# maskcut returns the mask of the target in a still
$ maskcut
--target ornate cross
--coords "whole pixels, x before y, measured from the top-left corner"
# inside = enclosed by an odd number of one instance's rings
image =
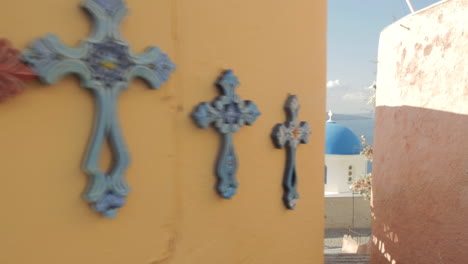
[[[287,100],[285,106],[285,110],[287,114],[287,122],[275,126],[273,130],[272,137],[274,143],[277,148],[287,148],[287,155],[286,166],[283,181],[283,186],[284,190],[283,201],[288,209],[294,209],[299,197],[297,190],[297,176],[295,163],[296,149],[300,143],[304,144],[308,142],[311,132],[308,122],[299,122],[297,118],[300,107],[297,96],[292,94]]]
[[[235,90],[239,84],[238,79],[234,74],[232,70],[227,70],[222,75],[216,84],[223,94],[211,103],[203,102],[195,110],[192,115],[197,125],[202,128],[206,128],[212,123],[222,135],[222,146],[218,158],[216,169],[216,174],[218,179],[217,188],[218,193],[224,198],[229,199],[237,192],[238,181],[236,180],[237,160],[233,145],[233,133],[238,132],[243,125],[252,125],[260,114],[255,104],[250,101],[242,101],[239,95],[235,94]]]
[[[124,178],[124,173],[130,162],[128,152],[118,123],[116,103],[119,93],[128,87],[131,80],[137,77],[143,78],[154,89],[158,89],[162,83],[168,80],[170,74],[174,71],[175,67],[166,54],[162,53],[157,47],[150,47],[144,54],[136,55],[131,52],[128,43],[120,36],[119,25],[128,12],[123,0],[90,0],[82,3],[83,8],[87,9],[94,19],[94,32],[89,38],[83,41],[79,48],[68,48],[54,35],[50,34],[45,37],[34,42],[23,55],[23,59],[32,66],[39,75],[42,81],[48,84],[56,83],[63,76],[72,73],[80,76],[82,86],[91,90],[96,97],[97,111],[94,129],[83,165],[84,169],[90,176],[90,183],[84,195],[85,199],[91,203],[96,211],[111,219],[116,216],[118,209],[124,205],[129,188]],[[110,172],[104,172],[99,167],[99,157],[106,139],[111,145],[114,162]]]

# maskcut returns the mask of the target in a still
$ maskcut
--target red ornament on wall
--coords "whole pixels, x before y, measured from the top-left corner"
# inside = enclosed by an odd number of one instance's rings
[[[23,85],[25,81],[31,80],[36,78],[36,73],[30,68],[20,60],[20,53],[18,50],[11,48],[10,42],[4,39],[0,39],[0,103],[9,97],[13,96],[19,93],[23,90]]]

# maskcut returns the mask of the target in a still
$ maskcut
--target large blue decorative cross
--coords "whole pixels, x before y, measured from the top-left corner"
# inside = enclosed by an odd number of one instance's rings
[[[120,36],[119,25],[128,12],[123,0],[90,0],[82,4],[83,8],[87,9],[93,17],[95,29],[92,36],[82,42],[81,46],[77,48],[66,47],[55,35],[50,34],[45,37],[34,42],[23,55],[23,59],[33,67],[44,83],[51,84],[55,83],[63,76],[72,73],[81,76],[81,86],[89,89],[94,93],[97,103],[97,113],[94,130],[84,162],[83,167],[90,176],[90,183],[84,196],[93,206],[95,210],[110,218],[115,217],[119,208],[124,205],[129,188],[124,178],[124,173],[130,162],[129,155],[121,133],[118,121],[116,104],[119,93],[128,87],[131,80],[137,77],[144,78],[153,90],[159,88],[162,83],[168,80],[170,74],[174,71],[175,67],[166,54],[162,53],[157,47],[150,47],[144,54],[138,55],[132,53],[127,42]],[[110,143],[113,154],[113,166],[109,172],[102,171],[99,166],[99,158],[106,140]]]
[[[286,166],[283,181],[283,186],[284,190],[283,201],[288,209],[294,209],[299,197],[297,190],[297,177],[295,161],[296,161],[296,149],[300,143],[307,143],[311,134],[311,130],[307,122],[299,122],[297,118],[300,107],[297,96],[292,94],[287,100],[285,107],[287,115],[287,122],[275,126],[273,130],[272,137],[274,143],[277,148],[287,148],[287,155]]]
[[[260,114],[255,104],[250,101],[242,101],[240,97],[234,92],[239,84],[237,77],[234,75],[232,70],[227,70],[222,75],[216,84],[223,94],[211,103],[203,102],[195,110],[192,115],[197,125],[202,128],[206,128],[213,123],[214,125],[223,136],[223,143],[219,155],[216,167],[216,174],[218,178],[217,189],[218,193],[224,198],[229,199],[237,192],[238,183],[236,179],[237,164],[237,160],[233,145],[233,133],[238,132],[241,127],[246,124],[251,126]]]

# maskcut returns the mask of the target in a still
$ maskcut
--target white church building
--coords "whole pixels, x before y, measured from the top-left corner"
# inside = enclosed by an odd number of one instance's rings
[[[325,173],[324,179],[325,185],[325,220],[326,228],[341,228],[356,227],[365,228],[370,227],[370,212],[369,201],[364,200],[360,194],[354,194],[350,189],[353,182],[367,175],[367,166],[368,162],[364,155],[360,154],[362,148],[360,138],[347,127],[333,120],[331,110],[329,113],[329,119],[326,123]]]

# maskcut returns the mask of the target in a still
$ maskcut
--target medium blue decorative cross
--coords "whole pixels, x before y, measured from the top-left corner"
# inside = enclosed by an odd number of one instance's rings
[[[129,155],[118,122],[116,105],[118,96],[122,90],[126,89],[133,78],[139,77],[147,81],[151,88],[158,89],[162,83],[168,80],[169,76],[175,69],[175,65],[169,60],[168,56],[155,47],[148,48],[145,53],[140,55],[133,54],[130,50],[129,45],[120,35],[119,25],[128,12],[123,0],[91,0],[82,3],[83,8],[87,9],[93,18],[95,28],[92,36],[82,42],[81,46],[77,48],[66,47],[55,35],[49,34],[44,38],[36,40],[23,55],[23,59],[33,67],[40,77],[42,81],[48,84],[54,84],[63,76],[72,73],[79,75],[82,86],[91,90],[96,97],[97,109],[97,114],[93,133],[84,162],[83,167],[90,177],[90,183],[84,195],[86,200],[90,202],[96,211],[111,219],[116,216],[118,209],[124,205],[129,188],[124,178],[124,173],[130,162]],[[99,166],[99,158],[106,140],[110,143],[113,154],[113,166],[109,172],[103,172]]]
[[[297,118],[300,107],[297,96],[295,95],[290,95],[285,105],[285,110],[287,114],[287,122],[275,126],[273,130],[272,137],[274,143],[277,148],[287,148],[287,158],[285,171],[283,181],[283,186],[284,190],[283,201],[288,209],[294,209],[299,197],[297,190],[297,176],[295,163],[296,149],[300,143],[307,143],[311,134],[311,130],[307,122],[299,122]]]
[[[216,84],[223,94],[211,103],[203,102],[195,110],[192,115],[197,125],[202,128],[206,128],[213,123],[214,125],[223,136],[223,143],[219,155],[216,167],[216,174],[218,178],[217,189],[218,193],[224,198],[229,199],[237,192],[238,183],[236,179],[237,164],[237,160],[233,145],[233,133],[238,132],[240,128],[245,124],[250,125],[255,121],[260,114],[255,104],[250,101],[242,101],[239,95],[235,94],[235,90],[239,84],[237,77],[234,75],[232,70],[227,70],[222,75]]]

